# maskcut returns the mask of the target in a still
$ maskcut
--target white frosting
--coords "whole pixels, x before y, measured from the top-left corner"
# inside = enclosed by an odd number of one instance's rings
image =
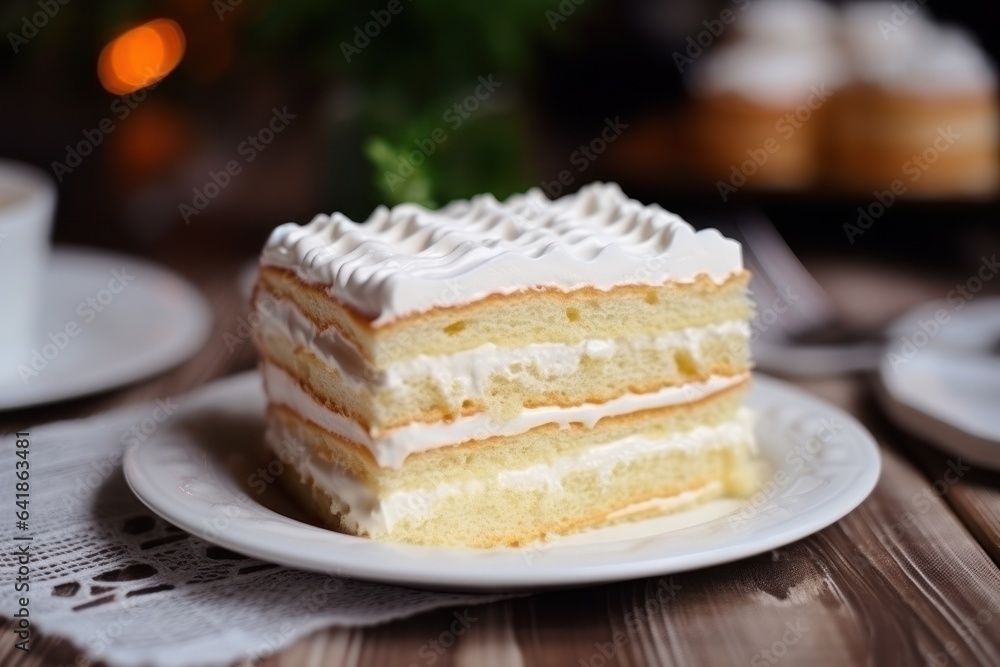
[[[740,410],[734,419],[712,427],[699,426],[687,432],[670,434],[656,439],[633,436],[590,449],[577,456],[561,458],[550,464],[540,464],[524,470],[503,471],[490,484],[525,491],[562,489],[561,482],[568,474],[597,469],[602,484],[609,483],[616,467],[640,458],[671,451],[683,451],[691,454],[719,447],[742,446],[754,450],[753,415],[745,408]],[[433,488],[396,492],[380,498],[365,484],[352,477],[335,465],[318,457],[302,444],[282,433],[272,433],[272,441],[282,459],[290,462],[321,489],[351,506],[347,518],[373,534],[389,532],[401,519],[426,517],[432,514],[437,501],[451,496],[480,492],[484,487],[484,481],[478,480],[443,484]],[[675,496],[624,508],[615,513],[615,517],[671,503],[682,504],[693,500],[713,489],[703,488]]]
[[[898,3],[879,3],[850,4],[844,11],[843,37],[854,74],[860,81],[907,93],[927,96],[974,94],[991,91],[996,88],[996,68],[969,33],[954,26],[936,24],[924,17],[928,9],[922,8],[911,14],[905,14]]]
[[[835,9],[827,3],[814,0],[753,0],[738,17],[733,24],[740,37],[774,44],[778,43],[806,47],[814,46],[819,42],[829,43],[835,38],[838,25],[838,15]]]
[[[701,361],[701,347],[704,341],[735,335],[748,339],[750,335],[749,322],[735,320],[704,326],[664,332],[656,336],[625,339],[594,339],[571,343],[539,343],[517,348],[501,348],[494,344],[486,344],[474,349],[443,355],[421,355],[393,363],[382,369],[373,368],[334,327],[319,333],[314,325],[291,301],[279,301],[270,307],[270,313],[261,326],[263,332],[292,340],[294,344],[313,351],[326,363],[337,370],[355,392],[365,388],[399,388],[414,380],[430,380],[446,396],[459,403],[467,398],[482,398],[496,376],[521,383],[529,389],[543,387],[543,381],[575,373],[584,359],[609,359],[620,351],[636,353],[677,349],[685,349],[697,363]]]
[[[846,73],[835,51],[820,44],[805,46],[790,46],[779,43],[761,42],[750,40],[714,48],[699,66],[692,69],[691,85],[694,92],[700,95],[733,94],[764,105],[791,107],[807,102],[810,95],[816,95],[817,103],[822,103],[827,95],[844,83]]]
[[[568,408],[550,407],[526,409],[512,419],[500,421],[484,413],[460,417],[450,422],[414,423],[381,433],[370,432],[351,419],[330,410],[316,401],[296,380],[274,365],[265,362],[262,371],[270,400],[290,407],[303,418],[327,430],[367,447],[381,467],[400,468],[409,454],[474,440],[479,440],[491,437],[516,435],[546,424],[554,423],[565,429],[572,423],[581,423],[591,429],[601,418],[695,401],[745,381],[749,375],[716,376],[704,381],[642,394],[627,394],[600,404],[585,404]]]
[[[714,45],[692,69],[690,83],[694,94],[705,96],[732,94],[765,106],[794,107],[809,101],[809,96],[818,92],[819,102],[844,82],[846,71],[836,47],[838,22],[836,11],[825,3],[808,0],[754,0],[737,17],[734,24],[737,39],[724,44]]]
[[[996,67],[968,32],[956,27],[934,23],[927,7],[916,6],[912,13],[906,13],[903,2],[861,2],[847,5],[842,11],[838,24],[836,11],[821,3],[792,0],[764,0],[752,3],[735,23],[738,40],[712,48],[692,69],[691,87],[699,95],[734,94],[765,105],[791,106],[802,103],[816,85],[831,91],[851,79],[906,93],[925,96],[979,94],[996,90]]]
[[[330,294],[371,319],[376,327],[399,318],[439,307],[470,303],[486,296],[549,287],[570,290],[586,286],[607,289],[626,284],[662,284],[669,281],[691,281],[703,273],[718,283],[742,269],[740,245],[712,230],[695,231],[687,222],[656,205],[648,206],[627,198],[616,184],[587,185],[577,193],[550,201],[537,188],[499,203],[490,194],[452,203],[436,212],[411,203],[377,210],[362,224],[338,214],[318,216],[305,226],[289,223],[276,228],[265,246],[261,263],[293,270],[303,281],[328,287]]]

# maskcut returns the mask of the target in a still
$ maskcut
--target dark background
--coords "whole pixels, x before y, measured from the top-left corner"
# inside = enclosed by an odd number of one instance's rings
[[[0,48],[1,156],[34,163],[50,171],[74,143],[110,113],[115,97],[100,85],[96,64],[102,48],[125,28],[156,18],[173,18],[184,31],[188,46],[179,67],[163,79],[61,183],[55,241],[112,247],[155,256],[163,245],[191,246],[192,252],[229,251],[253,255],[273,226],[289,220],[305,222],[317,212],[339,210],[363,218],[375,205],[409,197],[386,191],[376,147],[404,148],[440,124],[441,112],[474,88],[477,75],[496,74],[501,92],[457,130],[414,178],[415,198],[438,204],[487,190],[501,196],[555,179],[575,148],[598,133],[607,117],[619,117],[633,127],[667,121],[685,98],[683,82],[670,54],[729,2],[583,1],[561,20],[549,23],[560,2],[460,3],[416,0],[402,3],[403,11],[347,63],[340,45],[387,3],[245,0],[133,2],[70,0],[15,54],[8,34],[21,31],[24,18],[39,11],[39,2],[7,2],[0,13],[5,39]],[[628,150],[602,155],[566,191],[596,179],[618,180],[629,195],[673,209],[696,222],[756,209],[768,213],[796,251],[873,258],[933,271],[957,271],[998,246],[997,200],[903,199],[852,245],[843,229],[871,199],[823,191],[763,192],[745,188],[724,205],[711,183],[681,186],[666,173],[637,175],[628,168]],[[186,224],[179,210],[236,151],[237,144],[268,122],[272,109],[287,107],[297,118],[208,207]],[[986,2],[927,2],[921,10],[971,29],[994,59],[1000,57],[995,4]]]

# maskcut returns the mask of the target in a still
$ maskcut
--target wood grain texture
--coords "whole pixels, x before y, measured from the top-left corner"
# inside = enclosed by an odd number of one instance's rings
[[[907,451],[919,465],[932,486],[932,490],[949,504],[954,512],[958,515],[996,564],[1000,565],[1000,473],[980,468],[956,455],[949,454],[909,436],[901,436],[898,441],[901,447]]]
[[[463,610],[439,610],[373,628],[320,631],[260,663],[269,667],[337,665],[415,666],[688,665],[946,665],[1000,665],[1000,478],[973,470],[940,493],[950,458],[895,429],[880,417],[863,376],[802,382],[803,387],[849,410],[871,428],[882,445],[883,473],[875,492],[861,507],[828,529],[771,553],[696,572],[579,589],[552,591]],[[119,391],[49,407],[0,416],[0,432],[54,419],[90,415],[115,406],[185,392],[208,381],[252,366],[255,360],[249,344],[228,347],[223,335],[235,332],[242,311],[235,278],[240,262],[217,262],[208,268],[194,259],[186,272],[206,293],[216,313],[215,328],[207,345],[197,356],[174,370]],[[15,650],[8,631],[0,645],[0,665],[35,667],[74,664],[74,650],[59,640],[41,638],[29,655]],[[453,632],[457,612],[472,620],[461,634]],[[906,293],[911,296],[927,291],[920,285]]]

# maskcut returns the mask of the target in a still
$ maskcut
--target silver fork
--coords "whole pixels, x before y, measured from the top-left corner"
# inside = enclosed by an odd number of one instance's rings
[[[742,244],[745,265],[752,274],[750,287],[759,308],[754,325],[755,355],[761,367],[789,374],[802,375],[823,375],[873,369],[877,364],[886,336],[882,328],[859,328],[844,322],[831,298],[801,263],[766,216],[758,212],[744,212],[733,218],[711,220],[711,226]]]
[[[789,307],[778,313],[775,324],[787,342],[798,344],[832,344],[862,341],[875,341],[885,339],[881,328],[863,328],[850,325],[843,321],[832,299],[801,263],[768,218],[759,212],[745,212],[730,220],[718,220],[712,222],[721,232],[740,242],[743,247],[744,263],[752,275],[751,289],[761,310],[766,310],[776,303],[786,303]]]

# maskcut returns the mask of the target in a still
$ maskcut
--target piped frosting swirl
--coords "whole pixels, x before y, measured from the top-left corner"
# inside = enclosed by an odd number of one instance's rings
[[[551,201],[538,188],[500,202],[489,194],[454,202],[435,212],[414,204],[377,208],[365,222],[355,222],[338,213],[318,216],[305,226],[290,223],[276,227],[264,249],[262,264],[290,269],[307,283],[325,286],[330,294],[379,326],[399,318],[441,307],[469,303],[488,296],[542,288],[576,289],[587,286],[605,289],[627,284],[659,285],[670,281],[691,282],[701,274],[719,283],[742,269],[740,245],[712,230],[695,231],[687,222],[655,205],[647,206],[626,197],[617,185],[596,183],[576,193]]]

